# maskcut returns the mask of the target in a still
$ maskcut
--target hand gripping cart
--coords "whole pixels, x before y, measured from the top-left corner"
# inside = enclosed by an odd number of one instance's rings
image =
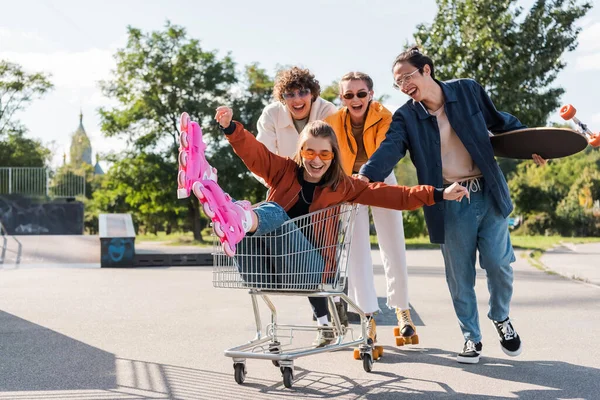
[[[219,288],[248,289],[252,302],[256,326],[256,337],[245,344],[225,350],[225,356],[233,358],[234,376],[237,383],[242,385],[247,374],[246,359],[269,360],[280,369],[285,387],[291,388],[294,380],[294,360],[300,357],[357,346],[356,352],[362,360],[365,371],[371,372],[374,361],[383,354],[381,346],[373,346],[367,335],[367,320],[365,314],[344,292],[348,271],[348,259],[357,205],[344,205],[334,206],[287,221],[284,225],[268,234],[260,236],[247,236],[239,243],[234,257],[227,257],[218,238],[214,238],[214,254],[213,286]],[[326,297],[334,326],[326,327],[278,324],[277,311],[270,299],[270,295]],[[355,340],[352,329],[342,326],[333,299],[337,295],[359,314],[361,319],[361,337]],[[316,331],[320,329],[334,335],[333,342],[323,347],[293,345],[294,333],[301,331]],[[257,297],[261,297],[270,311],[270,322],[263,332]]]

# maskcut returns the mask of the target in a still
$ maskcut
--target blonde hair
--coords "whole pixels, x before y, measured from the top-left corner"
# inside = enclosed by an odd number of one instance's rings
[[[373,90],[373,80],[368,74],[356,71],[354,71],[345,74],[339,81],[339,91],[342,95],[342,83],[348,81],[363,81],[366,85],[368,90],[371,91]]]
[[[302,131],[299,137],[298,142],[297,151],[293,158],[299,167],[303,168],[303,160],[301,154],[301,152],[307,140],[311,137],[317,137],[329,139],[334,157],[328,169],[325,173],[322,179],[323,185],[331,187],[334,192],[345,177],[345,175],[341,165],[340,154],[340,150],[334,130],[329,124],[323,121],[317,120],[308,123]]]

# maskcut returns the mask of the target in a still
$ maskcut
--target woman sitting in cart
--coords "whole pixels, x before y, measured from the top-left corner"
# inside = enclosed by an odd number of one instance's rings
[[[400,210],[413,210],[425,205],[430,206],[443,200],[460,200],[469,194],[465,187],[455,184],[445,189],[422,185],[411,187],[364,182],[345,174],[340,163],[340,153],[335,134],[330,125],[321,121],[310,122],[303,130],[298,141],[298,150],[293,159],[285,158],[272,153],[238,122],[232,122],[233,112],[229,107],[222,106],[217,108],[215,118],[234,150],[251,172],[264,179],[269,188],[269,195],[266,203],[253,208],[248,201],[235,201],[223,192],[216,182],[215,170],[207,163],[203,154],[198,154],[198,160],[189,160],[190,164],[201,164],[197,174],[198,178],[192,185],[194,193],[203,204],[204,210],[212,220],[215,232],[221,239],[225,253],[234,257],[237,244],[247,235],[263,235],[282,226],[288,220],[341,203],[354,203]],[[323,297],[309,298],[319,326],[328,326],[327,299]],[[321,329],[314,346],[323,346],[334,341],[334,333],[329,329]],[[183,120],[188,117],[186,113],[182,118],[182,130],[186,129],[187,122]],[[187,147],[188,136],[182,138],[182,147]],[[286,249],[279,244],[279,250],[286,254]],[[180,164],[186,164],[187,160],[180,157]],[[295,239],[295,246],[303,247]]]

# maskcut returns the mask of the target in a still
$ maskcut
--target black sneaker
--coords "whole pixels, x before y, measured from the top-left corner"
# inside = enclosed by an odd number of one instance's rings
[[[476,343],[471,340],[467,340],[464,345],[462,352],[457,355],[457,362],[461,363],[474,364],[479,363],[480,354],[482,350],[482,343],[480,342]]]
[[[495,327],[497,331],[502,349],[504,353],[510,356],[517,356],[521,353],[522,349],[520,337],[516,332],[509,318],[501,322],[493,321]]]

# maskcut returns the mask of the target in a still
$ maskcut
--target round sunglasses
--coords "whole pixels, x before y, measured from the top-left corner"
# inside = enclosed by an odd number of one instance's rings
[[[357,93],[356,92],[356,97],[363,99],[361,98],[363,98],[367,97],[369,93],[365,91],[362,91]],[[342,96],[345,99],[350,100],[354,98],[355,97],[355,94],[354,93],[347,93]]]
[[[311,90],[309,89],[302,89],[292,92],[287,92],[282,94],[283,98],[289,100],[295,98],[297,95],[299,98],[303,98],[311,94]]]

